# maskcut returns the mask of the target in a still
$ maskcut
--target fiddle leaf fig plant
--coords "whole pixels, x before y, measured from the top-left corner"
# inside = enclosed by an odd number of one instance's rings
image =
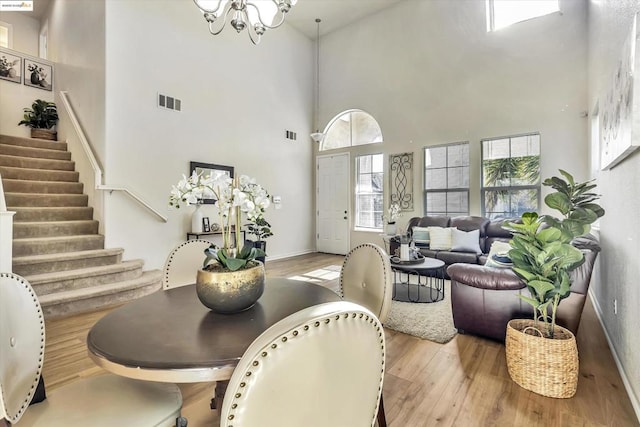
[[[525,283],[531,296],[518,296],[524,301],[532,305],[534,312],[534,320],[543,322],[542,333],[549,338],[553,338],[558,306],[561,300],[570,295],[570,272],[584,263],[584,253],[570,243],[574,238],[587,234],[590,230],[591,224],[604,215],[604,209],[595,202],[601,196],[591,191],[597,186],[591,182],[576,183],[572,175],[560,169],[561,177],[547,178],[542,184],[556,190],[545,197],[545,204],[563,214],[561,219],[548,215],[539,216],[536,212],[527,212],[522,215],[520,223],[508,222],[505,228],[513,233],[509,255],[514,265],[513,270]]]

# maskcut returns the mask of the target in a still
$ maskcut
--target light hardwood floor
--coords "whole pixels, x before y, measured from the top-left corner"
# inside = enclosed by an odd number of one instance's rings
[[[580,360],[580,375],[577,394],[571,399],[558,399],[546,398],[524,390],[511,381],[507,372],[504,345],[469,335],[458,335],[449,343],[441,345],[387,329],[387,369],[384,387],[384,398],[388,424],[392,427],[447,426],[622,426],[640,426],[638,422],[590,301],[585,308],[578,337]],[[96,321],[110,311],[109,309],[45,322],[47,330],[44,373],[48,390],[79,378],[104,373],[88,358],[85,342],[87,332]],[[341,265],[342,257],[322,254],[311,254],[284,260],[267,262],[267,274],[273,277],[314,276],[325,284],[335,285],[335,281],[328,282],[323,267]],[[184,401],[183,413],[189,420],[189,427],[217,426],[219,422],[216,413],[208,408],[213,388],[212,383],[180,385]],[[276,426],[265,421],[264,427]],[[171,313],[167,313],[167,321],[171,321]]]

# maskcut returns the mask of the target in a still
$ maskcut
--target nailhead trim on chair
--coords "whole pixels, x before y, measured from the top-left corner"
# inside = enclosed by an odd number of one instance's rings
[[[171,287],[167,285],[169,278],[169,274],[171,267],[173,261],[176,254],[182,248],[187,245],[196,243],[205,242],[211,244],[211,242],[205,240],[199,239],[195,239],[193,240],[189,240],[181,244],[172,250],[166,262],[166,265],[164,270],[163,289],[170,289]],[[204,259],[204,252],[203,254],[203,261]]]
[[[36,390],[42,370],[44,357],[45,341],[45,326],[43,314],[41,307],[36,295],[23,277],[10,273],[0,273],[0,278],[9,278],[14,279],[28,291],[36,306],[38,311],[38,316],[40,324],[40,352],[37,373],[32,383],[30,391],[23,402],[18,412],[10,419],[7,421],[14,422],[21,417],[22,413],[27,409]],[[3,404],[6,408],[6,402],[3,394]]]
[[[344,319],[355,319],[358,321],[361,319],[369,323],[377,323],[376,329],[378,333],[379,340],[383,353],[381,368],[381,374],[378,389],[380,395],[384,378],[385,364],[386,355],[384,351],[384,333],[381,325],[377,319],[371,316],[360,313],[353,312],[344,314]],[[278,346],[277,341],[284,343],[288,342],[294,338],[300,336],[301,332],[297,329],[290,331],[290,336],[283,336],[269,345],[265,346],[260,355],[262,358],[266,358],[270,352],[264,350],[268,348],[277,349]],[[236,410],[241,402],[242,392],[235,392],[231,406],[231,410]],[[322,325],[329,325],[332,319],[328,317],[321,321],[312,322],[314,327],[319,327]],[[235,417],[233,411],[227,416],[227,421],[232,421]],[[308,331],[311,325],[308,324],[303,326],[302,331]],[[252,371],[247,371],[244,375],[248,378],[252,376]],[[241,382],[239,386],[241,389],[246,387],[247,382]],[[252,366],[259,366],[260,360],[254,360]],[[341,319],[341,315],[335,315],[333,321],[337,321]],[[374,414],[377,414],[377,410],[378,400],[376,400],[373,405],[376,406]],[[233,425],[227,423],[225,427],[233,427]]]
[[[344,290],[343,286],[344,274],[344,266],[348,261],[351,255],[357,250],[362,247],[366,247],[374,249],[383,262],[382,264],[383,266],[384,282],[386,286],[388,276],[390,275],[390,271],[387,270],[385,262],[388,255],[379,246],[369,243],[364,243],[357,246],[350,251],[345,257],[343,263],[343,267],[341,270],[339,284],[339,294],[341,298],[344,298]],[[376,313],[377,316],[381,313]]]

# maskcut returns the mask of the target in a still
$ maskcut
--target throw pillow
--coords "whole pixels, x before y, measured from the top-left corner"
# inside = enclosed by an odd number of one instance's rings
[[[452,243],[452,238],[451,236],[452,228],[434,227],[428,227],[430,239],[430,250],[450,250]]]
[[[485,265],[485,266],[499,268],[511,268],[513,265],[507,253],[511,250],[511,245],[507,242],[500,241],[496,241],[492,243]]]
[[[451,250],[458,252],[470,252],[478,254],[483,253],[479,246],[479,230],[474,230],[467,232],[456,229],[451,230],[452,236],[452,243]]]
[[[430,241],[429,229],[426,227],[417,227],[417,226],[412,228],[412,235],[413,239],[416,244],[428,244]]]

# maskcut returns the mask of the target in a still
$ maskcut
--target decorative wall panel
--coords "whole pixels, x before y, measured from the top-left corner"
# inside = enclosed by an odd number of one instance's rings
[[[400,207],[401,211],[413,211],[414,207],[413,186],[413,170],[414,166],[413,159],[413,153],[402,153],[400,154],[393,154],[389,155],[390,199],[390,204],[397,203]]]

